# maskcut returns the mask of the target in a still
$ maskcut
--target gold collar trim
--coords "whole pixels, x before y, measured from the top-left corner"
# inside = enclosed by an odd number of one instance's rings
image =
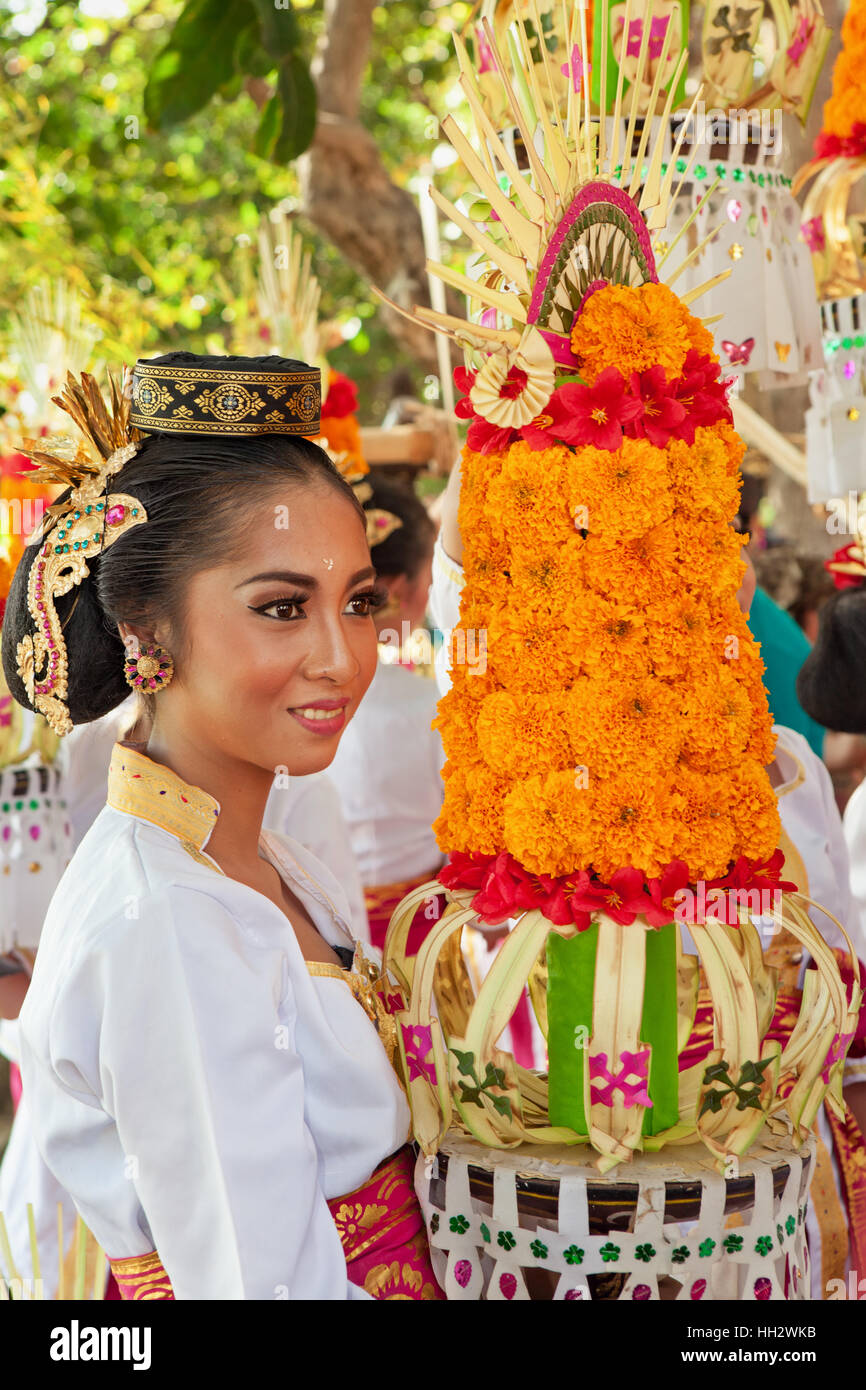
[[[199,851],[203,850],[213,830],[220,812],[219,802],[199,788],[186,783],[168,768],[151,760],[128,745],[117,743],[113,750],[109,772],[107,802],[115,809],[145,820],[165,830]]]

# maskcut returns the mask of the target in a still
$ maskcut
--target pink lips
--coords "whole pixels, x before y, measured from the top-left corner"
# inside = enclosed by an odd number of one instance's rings
[[[346,707],[349,702],[346,697],[342,698],[314,701],[302,706],[289,709],[288,712],[306,729],[319,735],[332,736],[340,732],[346,723]]]

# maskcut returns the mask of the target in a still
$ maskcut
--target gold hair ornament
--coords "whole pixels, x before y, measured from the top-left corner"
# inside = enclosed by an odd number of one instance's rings
[[[372,508],[365,511],[366,521],[366,530],[368,545],[372,548],[388,539],[391,534],[403,526],[402,519],[390,512],[382,509]]]
[[[71,489],[68,497],[50,507],[43,522],[39,551],[30,568],[26,603],[36,631],[21,639],[16,648],[17,670],[30,702],[59,736],[73,729],[68,708],[68,661],[62,626],[54,601],[78,585],[90,574],[87,561],[100,555],[122,535],[148,519],[139,499],[127,494],[106,492],[108,481],[136,454],[140,433],[129,425],[130,404],[125,374],[121,386],[110,380],[111,412],[107,408],[94,379],[84,372],[78,382],[70,373],[62,395],[53,401],[70,415],[86,439],[72,451],[67,441],[26,440],[21,450],[41,465],[30,475],[34,481],[54,482]]]
[[[361,473],[348,474],[342,475],[352,488],[357,500],[365,511],[367,543],[370,548],[387,540],[390,535],[403,526],[402,518],[389,511],[376,508],[366,508],[364,504],[373,497],[373,488]]]

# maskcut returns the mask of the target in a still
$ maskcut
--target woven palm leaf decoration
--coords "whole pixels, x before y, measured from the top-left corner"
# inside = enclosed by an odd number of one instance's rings
[[[688,307],[708,286],[678,298],[672,287],[699,247],[660,282],[687,228],[662,246],[666,215],[690,169],[678,146],[663,171],[662,144],[637,114],[652,26],[645,23],[628,100],[621,68],[611,94],[601,52],[599,106],[614,116],[602,122],[589,104],[587,11],[574,5],[561,14],[572,64],[565,102],[544,45],[533,63],[527,25],[516,11],[506,54],[486,18],[484,91],[459,39],[460,80],[474,121],[474,140],[449,116],[442,126],[481,196],[467,214],[432,189],[436,204],[468,235],[475,259],[470,275],[434,263],[430,269],[468,299],[467,319],[417,307],[412,317],[459,342],[466,354],[458,413],[471,422],[462,464],[461,521],[465,583],[452,649],[452,688],[440,704],[438,721],[447,755],[444,808],[435,828],[449,863],[396,909],[385,944],[416,1138],[432,1154],[451,1125],[489,1146],[591,1144],[602,1171],[647,1149],[701,1140],[718,1166],[747,1149],[765,1125],[804,1141],[823,1098],[841,1107],[841,1072],[860,1002],[859,976],[846,991],[835,958],[808,915],[821,910],[781,876],[780,822],[766,767],[774,752],[760,657],[736,600],[743,567],[731,521],[737,509],[742,445],[735,434],[711,336]],[[769,892],[774,930],[813,956],[796,1022],[782,1041],[772,1035],[778,980],[753,921]],[[549,1074],[523,1069],[496,1043],[526,988],[548,1045]],[[476,997],[462,965],[460,933],[472,919],[513,925]],[[444,886],[450,903],[414,958],[406,955],[407,934],[418,906]],[[661,81],[673,29],[667,26],[649,96],[664,131],[687,56],[679,56],[666,94]],[[489,111],[492,72],[517,137],[506,145]],[[544,28],[538,2],[528,10],[536,36]],[[600,34],[609,33],[607,0],[602,1]]]
[[[27,1203],[26,1214],[29,1237],[30,1272],[22,1274],[17,1267],[10,1241],[4,1213],[0,1212],[0,1301],[43,1301],[46,1297],[46,1277],[57,1301],[104,1301],[109,1268],[107,1258],[77,1212],[71,1235],[64,1237],[64,1205],[57,1203],[56,1245],[53,1253],[47,1253],[44,1248],[47,1243],[43,1234],[41,1251],[33,1205]],[[55,1256],[57,1261],[56,1270],[52,1263]]]

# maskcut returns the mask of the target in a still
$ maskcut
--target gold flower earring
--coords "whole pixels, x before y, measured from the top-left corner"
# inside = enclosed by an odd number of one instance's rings
[[[127,654],[124,659],[124,669],[125,679],[132,689],[143,693],[160,691],[170,683],[174,673],[173,657],[166,650],[157,644],[141,644],[138,638],[131,634],[123,639]]]

